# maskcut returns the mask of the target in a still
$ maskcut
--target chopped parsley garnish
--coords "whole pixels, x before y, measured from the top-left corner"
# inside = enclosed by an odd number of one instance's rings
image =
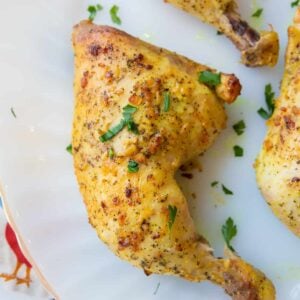
[[[131,173],[135,173],[139,171],[139,165],[136,161],[132,160],[129,160],[128,165],[128,172]]]
[[[110,14],[111,16],[112,22],[116,24],[121,25],[122,22],[119,16],[118,17],[119,7],[117,5],[113,5],[110,10]]]
[[[233,125],[233,127],[234,131],[238,134],[236,135],[241,135],[245,132],[244,131],[246,128],[245,122],[242,120],[240,120],[240,121]]]
[[[263,8],[260,8],[256,10],[252,15],[252,17],[257,17],[258,18],[262,15],[263,11]]]
[[[219,182],[217,181],[215,181],[211,183],[211,187],[213,187],[217,186]]]
[[[199,77],[198,78],[199,82],[206,84],[211,87],[214,87],[220,84],[221,82],[221,74],[219,73],[214,73],[210,71],[203,71],[199,73]]]
[[[67,153],[68,151],[72,156],[72,144],[69,144],[66,148]]]
[[[137,110],[137,108],[129,104],[123,108],[123,117],[129,131],[133,132],[133,133],[137,134],[139,133],[138,130],[137,125],[133,120],[132,116]]]
[[[132,116],[137,110],[137,108],[129,104],[124,107],[123,108],[123,114],[122,112],[123,117],[120,122],[120,123],[115,126],[114,127],[109,129],[106,133],[101,136],[100,139],[101,142],[105,142],[111,139],[115,136],[127,126],[128,130],[136,134],[139,134],[138,130],[137,125],[133,120]]]
[[[14,117],[14,118],[18,118],[17,117],[15,113],[13,108],[11,106],[10,112],[11,110],[11,112]]]
[[[223,35],[224,33],[220,31],[217,31],[217,35]]]
[[[156,287],[155,291],[154,291],[153,295],[156,295],[158,291],[161,284],[160,282],[159,282]]]
[[[169,205],[168,207],[169,213],[169,219],[168,224],[170,231],[172,228],[173,224],[174,224],[177,213],[177,208],[178,207],[174,206]]]
[[[261,108],[257,111],[259,115],[263,118],[267,120],[268,119],[271,117],[275,109],[275,94],[272,90],[272,86],[271,84],[267,84],[265,87],[265,101],[267,106],[267,110],[266,110],[263,108]]]
[[[129,104],[127,105],[123,108],[123,116],[125,121],[127,121],[131,119],[132,118],[132,114],[136,112],[137,110],[137,108]]]
[[[95,18],[97,14],[97,12],[102,10],[104,8],[99,4],[95,5],[92,5],[88,6],[87,12],[88,11],[90,15],[89,14],[89,19],[90,21],[94,21]]]
[[[299,5],[300,4],[300,0],[296,0],[291,3],[291,7],[295,7]]]
[[[112,148],[111,147],[108,151],[108,155],[110,159],[113,159],[115,155],[114,149]]]
[[[110,129],[104,134],[100,137],[100,141],[103,142],[105,142],[111,139],[120,132],[124,128],[126,124],[124,120],[125,119],[122,119],[119,124],[118,124]]]
[[[170,107],[170,92],[166,91],[163,93],[164,105],[163,110],[164,112],[168,112]]]
[[[233,148],[235,156],[236,157],[243,157],[244,153],[244,149],[241,147],[237,145],[236,144]]]
[[[237,228],[235,224],[234,223],[233,219],[230,217],[229,217],[226,222],[222,227],[222,234],[224,239],[227,246],[230,250],[235,252],[235,251],[231,244],[231,240],[237,235]]]
[[[227,188],[222,184],[222,188],[223,192],[227,195],[233,195],[233,192]]]

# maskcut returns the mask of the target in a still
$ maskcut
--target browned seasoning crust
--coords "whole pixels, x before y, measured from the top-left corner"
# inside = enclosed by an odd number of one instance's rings
[[[249,26],[249,24],[243,20],[237,10],[237,6],[236,1],[230,0],[163,0],[171,4],[184,10],[200,19],[204,22],[214,26],[218,31],[225,34],[236,46],[241,51],[242,63],[249,67],[268,66],[275,66],[278,60],[279,48],[279,42],[277,33],[273,31],[268,31],[258,32]]]
[[[280,96],[276,101],[276,106],[275,111],[271,119],[267,121],[268,131],[262,149],[255,164],[257,176],[257,181],[263,195],[275,214],[297,235],[300,236],[300,133],[300,63],[299,59],[300,55],[300,8],[296,13],[294,23],[288,30],[289,40],[286,55],[286,63],[285,70],[281,86],[281,92]]]
[[[75,171],[83,198],[87,208],[90,223],[96,230],[99,236],[115,254],[144,270],[147,275],[153,273],[179,276],[192,281],[210,280],[222,286],[235,300],[252,290],[258,299],[274,299],[274,290],[272,285],[264,275],[235,256],[224,259],[215,258],[207,241],[197,233],[189,212],[186,200],[174,178],[174,174],[181,165],[208,149],[226,124],[226,116],[223,106],[223,101],[232,102],[240,92],[240,85],[233,75],[222,75],[221,92],[198,82],[198,72],[209,68],[166,50],[152,46],[116,29],[105,26],[96,26],[86,20],[74,27],[73,42],[75,54],[75,81],[74,85],[76,100],[73,128],[73,151]],[[132,120],[137,124],[139,135],[124,129],[107,142],[101,142],[99,137],[121,121],[122,115],[122,107],[133,103],[137,108]],[[139,170],[130,174],[127,167],[130,159],[139,163]],[[170,216],[169,206],[177,207],[177,214],[171,229],[169,224]],[[166,91],[170,94],[170,107],[166,112],[163,108],[163,96]],[[113,148],[113,155],[108,154]],[[244,268],[249,271],[244,275]]]

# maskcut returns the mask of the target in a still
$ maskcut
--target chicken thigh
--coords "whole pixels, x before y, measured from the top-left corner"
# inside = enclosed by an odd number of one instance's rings
[[[273,284],[260,272],[231,252],[227,258],[215,258],[211,246],[196,230],[188,209],[187,201],[174,178],[175,171],[185,162],[208,149],[226,124],[226,116],[222,101],[231,102],[239,95],[241,87],[237,78],[233,75],[221,74],[186,58],[148,44],[121,31],[107,26],[97,26],[88,21],[83,21],[73,29],[73,43],[75,54],[75,91],[76,101],[73,128],[73,151],[75,171],[83,198],[87,208],[90,223],[96,230],[100,238],[119,257],[142,269],[148,275],[152,273],[179,276],[191,281],[209,280],[221,286],[235,299],[275,299]],[[198,82],[198,74],[206,71],[207,80],[205,84]]]
[[[279,50],[279,42],[277,33],[273,31],[264,31],[259,33],[248,25],[248,23],[242,20],[240,15],[237,11],[237,5],[235,1],[231,0],[163,0],[180,8],[202,20],[204,22],[214,26],[218,31],[226,35],[236,46],[241,52],[241,56],[242,63],[250,67],[265,66],[274,66],[277,62]]]
[[[265,199],[272,209],[275,215],[279,217],[296,235],[300,236],[300,59],[300,9],[298,9],[294,20],[294,24],[288,29],[289,40],[286,55],[286,63],[285,70],[281,86],[281,92],[280,96],[275,103],[276,105],[274,113],[271,119],[267,121],[268,129],[267,134],[261,151],[255,164],[258,184]]]

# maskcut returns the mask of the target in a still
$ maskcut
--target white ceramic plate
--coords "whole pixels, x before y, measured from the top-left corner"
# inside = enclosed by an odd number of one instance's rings
[[[6,206],[10,213],[10,217],[22,237],[24,245],[34,259],[35,264],[58,296],[62,299],[128,299],[132,300],[149,299],[197,300],[212,299],[228,299],[221,289],[209,283],[190,283],[174,277],[153,276],[147,277],[142,272],[119,260],[99,241],[88,222],[72,169],[72,157],[64,150],[70,141],[73,101],[72,85],[73,61],[70,38],[73,24],[87,17],[86,8],[91,2],[80,0],[0,0],[0,139],[0,174]],[[243,15],[258,27],[266,28],[270,22],[281,35],[281,51],[280,62],[275,69],[248,69],[239,63],[239,54],[225,37],[216,35],[216,31],[188,15],[166,4],[161,0],[102,0],[105,9],[99,13],[95,23],[111,24],[108,11],[112,4],[119,4],[123,30],[156,44],[181,53],[195,60],[238,75],[244,87],[240,100],[228,108],[229,119],[228,127],[211,150],[201,159],[204,172],[196,172],[193,180],[179,179],[189,201],[191,212],[199,229],[215,247],[217,256],[222,254],[224,244],[220,232],[221,226],[229,215],[234,219],[238,227],[238,235],[233,244],[241,256],[265,272],[275,283],[279,300],[300,299],[300,240],[291,234],[271,213],[258,191],[252,166],[265,133],[265,124],[255,111],[264,104],[264,85],[271,82],[277,92],[283,68],[283,55],[286,42],[286,29],[292,18],[293,10],[290,6],[291,0],[283,0],[240,1]],[[247,125],[246,133],[238,138],[230,126],[243,118]],[[218,180],[234,191],[234,196],[225,196],[220,189],[211,189],[210,182]],[[264,7],[264,16],[261,21],[251,20],[251,14],[258,7]],[[243,146],[245,150],[244,158],[234,158],[232,148],[236,144]],[[10,113],[13,106],[17,119]],[[196,193],[197,199],[191,198],[191,193]],[[154,296],[158,283],[160,287]]]

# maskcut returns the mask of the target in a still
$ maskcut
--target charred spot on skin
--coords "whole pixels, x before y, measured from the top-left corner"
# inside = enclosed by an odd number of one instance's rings
[[[145,232],[146,231],[148,231],[150,226],[149,222],[145,219],[144,219],[141,225],[141,230]]]
[[[103,101],[104,102],[107,107],[109,103],[109,98],[110,98],[107,91],[105,91],[102,93]]]
[[[235,32],[240,36],[246,36],[250,45],[254,45],[258,40],[259,42],[260,37],[259,33],[252,29],[246,21],[241,20],[234,15],[232,14],[227,14],[229,21],[234,32]]]
[[[154,179],[154,175],[153,174],[149,174],[148,176],[147,174],[147,181],[153,180]],[[300,164],[300,161],[299,162]]]
[[[110,44],[106,45],[103,49],[101,47],[101,53],[106,54],[111,53],[109,52],[113,52],[114,49],[112,44]]]
[[[107,78],[108,83],[112,83],[114,78],[114,75],[112,71],[110,70],[106,72],[105,75],[106,80]]]
[[[101,201],[101,206],[104,212],[106,213],[107,209],[107,204],[106,206],[105,202]]]
[[[156,233],[152,235],[152,239],[155,240],[160,238],[160,234],[158,233]]]
[[[96,57],[100,54],[101,48],[101,46],[96,44],[92,44],[91,46],[90,44],[89,51],[89,52],[92,56]]]
[[[295,129],[296,124],[295,123],[291,118],[292,117],[286,116],[284,116],[284,118],[285,124],[287,129],[290,130]]]
[[[300,178],[298,177],[293,177],[291,181],[293,183],[299,183],[300,182]]]
[[[181,176],[188,179],[193,179],[193,174],[189,173],[181,173]]]
[[[153,66],[149,64],[146,64],[142,61],[144,61],[144,55],[140,53],[136,55],[131,59],[128,59],[127,62],[127,67],[130,68],[135,67],[135,66],[143,68],[147,70],[149,70],[153,69]]]
[[[85,71],[83,74],[83,76],[81,80],[81,86],[83,89],[88,85],[88,81],[89,71]]]
[[[120,204],[120,201],[118,197],[114,197],[112,200],[113,204],[116,206]]]
[[[120,225],[124,225],[126,220],[126,214],[120,214],[118,218],[118,220]]]
[[[129,237],[124,237],[126,238],[120,238],[118,241],[119,246],[122,248],[126,248],[130,246],[130,241]]]
[[[132,194],[132,189],[131,188],[127,186],[125,189],[125,194],[127,198],[130,198]]]

